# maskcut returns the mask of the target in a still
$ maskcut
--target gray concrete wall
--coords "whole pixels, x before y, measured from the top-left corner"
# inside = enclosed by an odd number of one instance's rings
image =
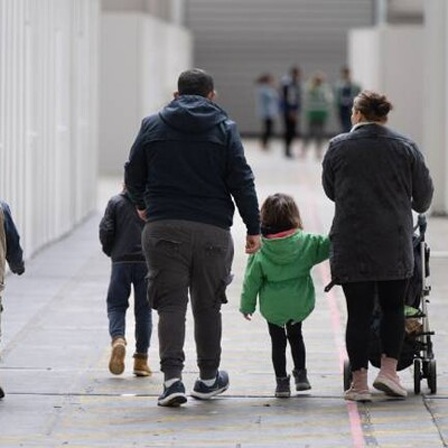
[[[193,32],[195,46],[194,53],[194,64],[209,71],[214,75],[219,95],[219,101],[237,122],[242,133],[254,133],[259,131],[260,125],[255,114],[254,93],[254,81],[262,72],[271,71],[278,79],[293,65],[300,65],[306,78],[318,69],[326,72],[331,83],[335,82],[339,75],[340,67],[347,63],[347,32],[352,27],[372,26],[374,5],[372,0],[345,0],[341,1],[329,0],[189,0],[186,6],[186,26]],[[330,129],[337,128],[333,119]]]

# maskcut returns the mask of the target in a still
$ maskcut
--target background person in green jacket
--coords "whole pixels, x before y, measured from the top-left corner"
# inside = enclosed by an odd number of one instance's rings
[[[326,76],[323,72],[316,72],[310,79],[306,85],[304,97],[304,103],[305,117],[307,126],[307,130],[304,141],[304,155],[311,145],[315,144],[316,158],[320,161],[324,148],[324,141],[326,137],[326,127],[333,105],[333,95],[330,86],[325,80]]]
[[[311,386],[307,378],[306,361],[306,352],[302,332],[302,322],[315,307],[315,289],[310,273],[313,266],[329,258],[330,243],[328,237],[304,232],[299,211],[294,199],[289,195],[278,193],[267,198],[261,208],[262,248],[250,256],[247,263],[241,298],[240,310],[246,319],[250,320],[255,310],[258,296],[260,312],[267,321],[272,344],[272,360],[276,378],[275,396],[282,398],[291,397],[290,378],[286,369],[286,346],[289,341],[294,367],[293,374],[297,391],[309,390]]]

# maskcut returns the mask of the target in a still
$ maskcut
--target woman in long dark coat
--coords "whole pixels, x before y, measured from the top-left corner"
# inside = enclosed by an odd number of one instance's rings
[[[406,397],[408,392],[401,384],[396,370],[404,336],[404,296],[408,281],[413,271],[413,250],[412,246],[413,224],[412,210],[421,214],[429,209],[433,193],[433,184],[422,154],[412,140],[397,133],[385,126],[392,105],[384,95],[364,90],[355,99],[351,117],[353,126],[350,133],[342,134],[331,140],[323,162],[322,182],[326,194],[335,204],[335,214],[330,234],[332,249],[330,260],[333,283],[342,285],[346,300],[348,317],[346,331],[346,345],[353,375],[352,385],[345,393],[345,399],[355,401],[369,401],[371,397],[367,382],[370,324],[376,294],[382,311],[381,328],[380,333],[383,352],[380,371],[372,386],[391,396]]]

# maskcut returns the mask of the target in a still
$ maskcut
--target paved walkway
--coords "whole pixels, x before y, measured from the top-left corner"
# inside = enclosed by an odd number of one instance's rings
[[[257,314],[252,322],[245,321],[238,312],[239,295],[246,258],[244,251],[244,229],[238,217],[233,229],[236,246],[234,269],[235,280],[229,289],[229,304],[224,307],[223,367],[230,373],[231,388],[220,397],[207,402],[190,401],[179,409],[159,408],[156,403],[162,380],[158,365],[157,332],[153,333],[150,362],[155,374],[150,378],[134,378],[131,372],[132,336],[131,313],[128,322],[129,349],[126,372],[116,378],[107,371],[109,351],[105,299],[110,266],[109,261],[101,252],[98,241],[98,223],[108,197],[120,189],[120,179],[106,179],[100,185],[98,211],[70,235],[28,260],[26,273],[23,277],[7,276],[0,379],[7,395],[0,403],[0,447],[192,447],[357,447],[444,447],[448,445],[447,345],[448,279],[448,219],[429,218],[428,239],[432,250],[431,267],[430,323],[436,334],[433,339],[438,371],[438,394],[429,396],[426,384],[422,383],[422,395],[413,395],[413,373],[411,367],[401,373],[410,395],[406,401],[389,400],[379,393],[374,393],[374,401],[369,404],[346,403],[341,397],[343,388],[341,366],[345,357],[344,338],[345,308],[340,288],[334,288],[329,295],[322,291],[329,278],[328,263],[323,263],[314,269],[318,306],[303,327],[308,351],[308,367],[312,390],[286,399],[274,399],[273,394],[275,382],[270,360],[270,345],[265,322]],[[276,143],[270,151],[262,152],[254,141],[247,141],[247,156],[255,172],[260,201],[267,195],[279,191],[291,193],[297,199],[307,231],[328,232],[333,211],[332,205],[324,196],[320,187],[320,164],[311,152],[305,159],[286,160],[282,157],[280,144]],[[197,375],[191,329],[189,324],[187,336],[185,382],[191,388]],[[371,380],[376,371],[372,367]]]

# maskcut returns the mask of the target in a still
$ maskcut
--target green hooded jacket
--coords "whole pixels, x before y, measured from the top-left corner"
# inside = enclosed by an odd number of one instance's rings
[[[282,238],[262,239],[263,244],[258,252],[250,256],[247,263],[240,305],[240,311],[244,314],[253,314],[255,310],[258,296],[260,301],[259,306],[261,314],[268,322],[283,327],[288,321],[301,322],[311,313],[315,305],[315,289],[310,272],[313,266],[329,258],[330,241],[328,237],[307,233],[298,229],[294,234]]]

